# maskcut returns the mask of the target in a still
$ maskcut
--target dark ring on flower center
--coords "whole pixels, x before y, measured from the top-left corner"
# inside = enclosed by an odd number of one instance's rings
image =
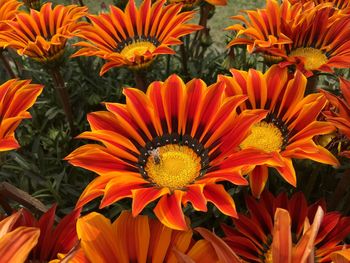
[[[198,176],[199,177],[203,176],[206,172],[209,166],[209,157],[208,150],[204,148],[204,147],[198,140],[193,138],[189,135],[180,135],[176,133],[166,134],[162,136],[155,137],[152,141],[148,142],[144,148],[139,149],[140,153],[138,161],[138,167],[141,174],[145,179],[149,178],[145,170],[145,166],[152,152],[158,148],[164,146],[171,144],[175,144],[181,146],[186,146],[190,148],[200,157],[201,161],[201,170]]]
[[[280,117],[277,117],[275,113],[268,113],[267,117],[262,121],[265,121],[267,123],[271,123],[279,129],[281,133],[283,138],[282,141],[282,145],[281,149],[284,151],[288,143],[290,132],[288,129],[287,125],[284,122]]]

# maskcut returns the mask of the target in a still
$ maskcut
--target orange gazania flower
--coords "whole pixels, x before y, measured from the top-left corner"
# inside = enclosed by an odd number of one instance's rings
[[[330,5],[318,5],[312,8],[313,4],[307,6],[300,4],[292,5],[286,0],[281,5],[275,0],[267,0],[267,5],[266,9],[254,11],[249,11],[249,19],[242,17],[240,18],[247,26],[237,25],[227,28],[238,32],[238,36],[230,42],[229,46],[240,44],[246,44],[249,52],[256,52],[278,57],[285,61],[280,65],[295,65],[308,76],[311,76],[313,71],[332,72],[332,68],[346,68],[350,67],[350,44],[348,40],[350,37],[350,17],[334,10]],[[292,14],[291,18],[285,14]]]
[[[35,84],[30,84],[30,80],[20,81],[14,79],[6,82],[2,85],[0,85],[0,151],[6,151],[18,148],[19,144],[15,138],[14,132],[22,120],[31,117],[30,113],[26,111],[35,103],[37,98],[40,94],[44,86]]]
[[[176,53],[168,46],[181,44],[180,37],[191,33],[202,28],[200,26],[192,24],[183,24],[194,16],[194,12],[184,12],[180,13],[182,5],[178,4],[169,5],[163,8],[165,0],[159,0],[151,6],[151,0],[147,0],[143,1],[140,8],[136,8],[134,0],[130,0],[124,12],[120,9],[114,6],[110,6],[110,14],[89,15],[93,25],[85,26],[78,35],[89,42],[80,42],[76,45],[84,47],[73,56],[98,56],[108,61],[102,68],[100,73],[101,75],[113,67],[127,66],[133,68],[139,68],[146,67],[158,54],[172,54]]]
[[[209,238],[196,241],[192,240],[193,230],[181,231],[173,230],[161,224],[158,220],[150,219],[146,216],[138,216],[134,218],[130,212],[125,211],[112,223],[102,215],[94,212],[87,215],[79,219],[77,223],[77,231],[81,244],[82,249],[91,263],[99,263],[118,262],[122,263],[135,262],[143,263],[149,262],[225,262],[219,260],[218,246],[213,247],[213,235],[203,229],[199,231]],[[215,240],[215,245],[219,242]],[[186,259],[185,261],[180,259]]]
[[[115,103],[105,103],[108,110],[89,114],[88,118],[92,131],[81,134],[79,138],[98,140],[104,145],[91,144],[80,147],[66,158],[71,164],[91,170],[101,175],[88,185],[76,206],[80,207],[99,196],[103,195],[100,207],[105,207],[123,198],[128,197],[133,199],[132,210],[134,216],[138,215],[149,203],[160,198],[154,210],[155,214],[166,226],[176,229],[187,229],[181,204],[191,203],[196,211],[207,211],[207,201],[214,203],[220,211],[227,215],[236,216],[235,206],[232,198],[218,181],[228,181],[236,185],[248,184],[241,174],[241,168],[258,163],[263,163],[272,156],[257,149],[238,150],[238,146],[248,134],[250,127],[265,117],[265,111],[261,110],[244,112],[237,117],[235,109],[247,98],[243,95],[224,98],[224,82],[218,82],[209,87],[201,80],[195,79],[185,84],[177,75],[172,75],[164,82],[154,82],[148,88],[147,94],[132,88],[125,89],[126,105]],[[277,166],[279,161],[271,160]]]
[[[326,91],[322,91],[330,102],[334,108],[332,110],[324,112],[325,116],[326,116],[327,120],[336,126],[340,133],[346,137],[348,142],[343,145],[341,145],[343,150],[340,154],[350,159],[349,140],[350,142],[350,81],[340,78],[340,90],[341,88],[343,98],[338,97]]]
[[[72,250],[77,245],[78,239],[76,231],[76,222],[80,214],[80,210],[75,210],[61,219],[57,225],[55,225],[55,219],[56,205],[53,205],[50,209],[37,220],[28,210],[23,209],[21,218],[18,221],[16,225],[19,226],[34,227],[40,229],[40,235],[37,243],[28,257],[28,260],[34,262],[48,262],[51,260],[56,259],[59,253],[65,254]]]
[[[17,13],[15,21],[8,21],[9,29],[2,33],[2,37],[6,47],[10,47],[16,49],[19,55],[25,55],[43,63],[51,62],[59,59],[63,54],[67,39],[71,38],[76,31],[85,23],[83,22],[78,22],[78,20],[86,14],[87,8],[73,5],[68,6],[58,5],[52,9],[52,3],[45,3],[39,12],[33,9],[30,10],[30,14],[23,12]]]
[[[234,228],[223,224],[223,228],[226,236],[224,239],[234,252],[248,262],[289,262],[287,261],[271,261],[273,247],[277,244],[290,239],[290,244],[299,244],[305,234],[305,227],[322,219],[319,224],[319,230],[316,234],[314,241],[310,243],[309,251],[314,251],[312,257],[317,262],[331,262],[330,256],[335,252],[344,249],[343,241],[350,233],[350,217],[343,217],[337,212],[325,212],[322,218],[317,213],[319,205],[325,211],[325,206],[321,201],[309,206],[302,192],[294,194],[289,200],[285,193],[282,193],[276,197],[268,192],[264,192],[259,201],[249,196],[246,200],[249,215],[239,214],[239,219],[234,219]],[[276,240],[276,228],[281,228],[282,223],[279,226],[274,223],[274,218],[278,209],[282,209],[287,210],[290,216],[283,216],[283,221],[289,220],[289,231],[285,231],[285,234],[280,236],[280,240]],[[303,261],[293,261],[298,263]]]
[[[0,253],[2,262],[25,262],[29,253],[32,249],[37,243],[39,237],[40,231],[38,228],[21,226],[23,227],[13,228],[21,216],[21,211],[18,212],[0,221]]]
[[[305,97],[304,96],[307,80],[305,76],[298,70],[293,77],[288,75],[288,70],[275,65],[264,74],[255,70],[251,69],[247,72],[233,69],[231,71],[233,77],[219,76],[219,80],[225,81],[226,85],[226,94],[229,96],[246,95],[250,98],[240,106],[239,110],[252,109],[264,109],[269,111],[266,118],[253,126],[252,132],[240,145],[241,149],[257,148],[261,150],[277,156],[281,159],[284,164],[283,166],[275,167],[282,177],[291,185],[296,186],[296,174],[292,162],[292,158],[303,159],[309,159],[327,164],[338,165],[337,159],[328,151],[324,148],[314,143],[313,137],[317,135],[328,134],[334,131],[334,126],[327,122],[318,121],[317,119],[321,111],[327,104],[327,100],[325,96],[321,94],[311,94]],[[257,166],[249,175],[251,189],[254,196],[258,197],[264,188],[268,177],[268,167],[264,165],[262,166]]]

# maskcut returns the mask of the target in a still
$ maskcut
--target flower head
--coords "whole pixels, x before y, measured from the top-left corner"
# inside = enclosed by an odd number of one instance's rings
[[[247,20],[244,16],[234,17],[243,21],[247,27],[238,24],[227,28],[238,32],[236,38],[230,42],[229,46],[240,44],[246,44],[249,52],[255,52],[279,57],[282,61],[280,65],[285,66],[290,65],[294,65],[307,76],[312,75],[314,71],[332,72],[332,68],[346,68],[350,67],[350,48],[348,44],[348,40],[350,35],[350,17],[340,12],[335,11],[333,7],[328,4],[314,6],[310,1],[305,4],[298,3],[294,5],[290,4],[288,0],[284,0],[281,5],[275,0],[267,0],[267,5],[266,9],[254,11],[247,11],[249,15]]]
[[[9,21],[7,22],[9,29],[2,33],[3,42],[5,43],[5,47],[10,47],[17,50],[19,55],[25,55],[43,63],[49,63],[58,60],[63,54],[67,39],[71,38],[75,32],[86,23],[77,21],[86,14],[87,8],[72,5],[68,6],[58,5],[52,8],[52,3],[46,3],[41,8],[39,12],[33,9],[30,10],[30,14],[23,12],[17,13],[15,21]]]
[[[350,81],[344,79],[340,79],[340,88],[342,92],[342,98],[325,91],[322,91],[330,102],[333,107],[330,111],[323,112],[326,116],[327,120],[336,126],[340,133],[346,137],[348,141],[350,140]],[[349,147],[349,141],[344,147],[340,147],[344,150],[340,153],[350,159],[350,149],[346,149]]]
[[[110,6],[110,13],[89,16],[93,24],[85,27],[77,35],[88,41],[75,44],[83,47],[73,56],[98,56],[108,61],[102,68],[100,74],[103,74],[113,67],[125,66],[138,69],[149,65],[157,55],[164,54],[172,54],[176,53],[168,46],[181,44],[179,37],[189,34],[201,28],[201,27],[191,24],[184,24],[194,16],[194,12],[181,12],[181,5],[177,4],[169,5],[164,7],[165,0],[159,0],[151,6],[151,0],[144,0],[138,10],[134,0],[130,0],[124,12],[120,9],[114,6]]]
[[[6,151],[18,148],[19,144],[15,138],[14,133],[15,130],[23,119],[29,118],[32,116],[27,111],[35,102],[37,98],[40,94],[44,86],[35,84],[30,84],[30,80],[21,81],[13,79],[6,82],[0,86],[0,151]]]
[[[296,174],[292,162],[292,158],[303,159],[309,159],[323,163],[334,165],[338,165],[337,159],[328,151],[324,148],[314,143],[313,137],[317,135],[327,134],[334,131],[334,126],[327,122],[316,120],[327,103],[327,98],[321,94],[311,94],[305,97],[304,96],[307,80],[299,70],[293,76],[289,76],[287,68],[281,68],[277,65],[272,67],[264,74],[255,70],[251,69],[248,72],[231,69],[232,77],[222,76],[218,78],[226,83],[226,92],[228,96],[247,95],[249,99],[239,106],[239,110],[252,109],[263,109],[268,110],[268,114],[266,118],[253,126],[252,132],[240,145],[240,149],[247,149],[256,148],[277,156],[282,160],[283,165],[275,167],[280,174],[286,181],[294,186],[296,185]],[[262,191],[268,178],[268,169],[265,164],[264,166],[258,166],[249,174],[250,184],[253,193],[257,198]]]
[[[103,144],[88,144],[77,149],[66,158],[71,164],[91,170],[101,175],[88,185],[78,201],[77,208],[102,195],[101,208],[128,197],[133,199],[132,210],[134,216],[140,213],[146,205],[159,198],[160,199],[154,210],[155,214],[165,225],[175,229],[187,229],[181,206],[190,202],[197,211],[207,211],[207,201],[214,203],[220,211],[227,215],[236,216],[234,202],[219,181],[228,181],[237,185],[248,184],[241,174],[242,167],[246,168],[258,163],[262,163],[269,159],[272,165],[278,165],[278,161],[274,160],[270,154],[257,149],[238,150],[239,145],[247,135],[251,126],[265,117],[265,110],[246,111],[237,116],[235,109],[247,98],[243,95],[224,98],[224,83],[218,82],[209,87],[201,80],[195,79],[185,84],[177,75],[172,75],[164,82],[155,82],[150,85],[146,94],[136,89],[128,88],[124,90],[126,105],[115,103],[104,103],[108,111],[95,112],[87,115],[92,131],[81,134],[78,138],[93,139]]]
[[[301,252],[306,250],[297,249],[298,245],[303,243],[308,246],[308,252],[313,251],[316,262],[331,262],[330,256],[333,252],[342,250],[343,246],[342,242],[350,234],[350,217],[343,217],[337,212],[325,212],[325,208],[321,201],[309,206],[303,193],[296,193],[289,199],[285,193],[282,193],[276,197],[268,192],[264,192],[258,201],[251,197],[247,197],[246,202],[249,214],[239,214],[239,219],[234,219],[234,227],[223,226],[226,237],[225,240],[232,250],[241,257],[249,262],[284,262],[282,261],[270,261],[274,250],[278,252],[278,248],[285,248],[290,249],[293,244],[293,252],[297,251]],[[310,224],[314,225],[314,228],[308,236],[305,232],[310,228]],[[301,240],[313,235],[314,237],[307,242]],[[280,249],[279,253],[287,250]],[[300,260],[295,262],[305,262]],[[322,209],[317,208],[321,205]]]

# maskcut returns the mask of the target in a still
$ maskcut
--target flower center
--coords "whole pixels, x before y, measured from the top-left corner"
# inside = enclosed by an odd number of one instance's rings
[[[201,159],[189,146],[174,144],[170,144],[159,147],[151,151],[145,167],[149,179],[159,186],[163,187],[167,187],[172,190],[176,189],[180,189],[193,182],[200,175],[201,165]]]
[[[327,63],[328,60],[327,57],[321,50],[313,48],[307,47],[309,48],[299,48],[295,50],[290,53],[290,56],[297,56],[304,57],[305,59],[304,65],[306,70],[315,70],[319,68],[321,66]]]
[[[272,123],[268,123],[264,121],[261,121],[253,126],[250,135],[240,144],[240,148],[243,149],[254,147],[265,151],[266,152],[272,152],[281,150],[283,143],[283,135],[279,128]]]
[[[130,60],[137,56],[141,56],[145,54],[147,51],[152,52],[156,49],[156,47],[153,43],[146,41],[136,41],[138,42],[133,42],[127,45],[122,49],[120,53],[124,56],[129,60]]]

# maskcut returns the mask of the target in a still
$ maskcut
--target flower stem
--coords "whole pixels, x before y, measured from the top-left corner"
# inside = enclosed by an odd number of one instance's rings
[[[2,61],[4,65],[6,71],[10,77],[11,78],[17,78],[17,77],[11,66],[7,57],[3,55],[3,51],[0,47],[0,58]]]
[[[0,185],[0,204],[8,214],[12,214],[13,210],[10,205],[11,200],[16,202],[31,210],[33,210],[40,213],[44,213],[48,210],[47,209],[44,204],[24,191],[6,182],[1,182]]]
[[[148,91],[147,90],[147,83],[146,76],[144,72],[139,70],[131,70],[133,71],[134,79],[136,84],[136,88],[144,92]]]
[[[181,56],[182,67],[184,78],[187,79],[189,75],[187,62],[188,58],[187,52],[185,44],[185,40],[186,39],[182,38],[183,44],[180,46]]]
[[[70,102],[69,95],[64,83],[64,80],[60,71],[59,68],[54,68],[56,69],[51,69],[51,73],[54,81],[55,83],[55,88],[57,93],[59,97],[68,122],[70,128],[72,133],[74,133],[74,129],[75,131],[73,116]]]

